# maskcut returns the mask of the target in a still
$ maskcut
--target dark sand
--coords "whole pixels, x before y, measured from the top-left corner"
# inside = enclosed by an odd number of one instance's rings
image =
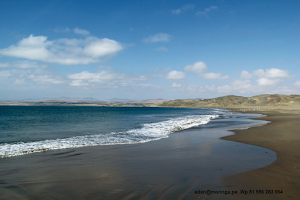
[[[229,136],[222,138],[227,140],[260,146],[273,150],[277,155],[277,160],[271,164],[258,169],[233,175],[226,177],[222,181],[225,190],[256,190],[268,190],[273,190],[273,193],[277,190],[282,190],[283,193],[278,194],[266,194],[266,191],[262,194],[234,195],[227,199],[275,199],[291,199],[300,200],[300,108],[284,107],[264,107],[263,110],[269,109],[269,111],[252,111],[254,112],[269,115],[260,119],[271,121],[271,123],[261,127],[256,127],[245,130],[235,130],[236,135]]]
[[[265,148],[219,139],[220,138],[234,133],[225,130],[246,126],[254,125],[262,122],[258,120],[251,120],[240,118],[230,118],[220,120],[216,119],[209,124],[170,134],[169,138],[163,139],[142,144],[101,146],[51,151],[15,157],[0,159],[0,199],[111,199],[115,200],[124,199],[204,199],[208,197],[212,199],[218,199],[222,196],[195,195],[195,190],[219,190],[225,188],[219,178],[234,174],[260,168],[276,160],[275,153]],[[246,173],[229,177],[226,186],[234,187],[238,184],[245,184],[245,180],[254,180],[248,182],[257,185],[254,172],[254,177],[249,178]],[[290,184],[296,173],[288,172],[289,176],[281,183]],[[271,170],[261,170],[263,175],[257,175],[264,181],[263,177],[267,177],[265,171],[272,174],[275,168],[270,165]],[[252,141],[261,141],[262,146],[267,146],[269,139],[259,138]],[[274,125],[269,125],[242,131],[238,132],[241,133],[254,130],[259,130]],[[291,164],[292,171],[300,170]],[[283,187],[279,184],[280,188],[286,192],[288,187]],[[296,144],[292,140],[286,145]],[[295,190],[289,190],[295,193],[298,186],[294,186]],[[288,157],[296,161],[297,157]],[[243,188],[251,187],[246,184]],[[284,116],[280,120],[287,120]],[[285,156],[280,154],[280,158]]]

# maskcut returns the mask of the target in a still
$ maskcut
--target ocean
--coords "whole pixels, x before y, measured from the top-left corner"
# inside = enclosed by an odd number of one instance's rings
[[[176,131],[182,130],[208,123],[213,119],[222,116],[225,111],[218,109],[177,108],[165,108],[159,107],[155,108],[143,107],[98,107],[58,106],[0,106],[0,157],[9,157],[38,152],[70,148],[77,148],[86,146],[107,145],[126,144],[143,143],[168,137],[168,135]]]

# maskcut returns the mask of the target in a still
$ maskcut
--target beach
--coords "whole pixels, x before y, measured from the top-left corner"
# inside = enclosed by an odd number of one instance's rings
[[[231,130],[263,125],[267,122],[260,120],[252,120],[248,118],[260,116],[253,114],[237,114],[225,113],[223,117],[214,119],[208,123],[181,131],[174,132],[167,138],[144,143],[120,145],[106,145],[56,150],[0,159],[0,175],[1,179],[0,190],[0,199],[124,199],[196,199],[217,198],[213,195],[197,194],[196,191],[203,190],[212,190],[219,191],[225,188],[221,178],[263,167],[275,161],[277,155],[272,151],[262,147],[225,140],[219,138],[234,134]],[[218,194],[218,198],[227,196]]]
[[[245,194],[233,195],[226,198],[231,199],[300,199],[300,146],[300,118],[299,107],[264,107],[259,111],[249,111],[249,108],[237,109],[232,110],[243,110],[246,112],[260,113],[268,116],[266,117],[256,119],[271,121],[271,123],[260,127],[255,127],[245,130],[233,130],[237,134],[224,137],[222,139],[260,146],[276,152],[277,158],[275,162],[258,169],[232,175],[222,179],[222,182],[225,190],[254,190],[254,194],[243,195]],[[260,191],[255,191],[258,190],[264,190],[264,194]],[[275,194],[276,189],[278,194]]]

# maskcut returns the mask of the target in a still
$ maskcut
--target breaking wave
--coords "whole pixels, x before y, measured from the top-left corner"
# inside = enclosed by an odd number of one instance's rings
[[[189,115],[187,116],[175,118],[160,122],[143,124],[141,128],[128,130],[123,132],[114,132],[106,134],[100,134],[80,136],[73,137],[61,139],[55,139],[31,142],[22,142],[11,144],[6,143],[0,145],[0,158],[10,157],[39,152],[62,149],[84,147],[89,146],[104,145],[127,144],[143,143],[168,137],[168,134],[172,133],[176,131],[184,130],[192,127],[197,126],[208,123],[212,119],[218,117],[218,115]]]

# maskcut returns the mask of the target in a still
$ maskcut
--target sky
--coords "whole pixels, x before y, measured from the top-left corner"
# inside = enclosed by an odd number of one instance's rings
[[[126,1],[116,0],[88,0],[84,1],[74,0],[26,0],[0,0],[0,100],[18,100],[67,97],[68,98],[94,98],[102,100],[114,98],[127,99],[154,99],[159,98],[168,99],[211,98],[228,95],[252,96],[262,94],[300,94],[300,1],[296,0],[283,1],[273,0],[190,0],[130,0]]]

